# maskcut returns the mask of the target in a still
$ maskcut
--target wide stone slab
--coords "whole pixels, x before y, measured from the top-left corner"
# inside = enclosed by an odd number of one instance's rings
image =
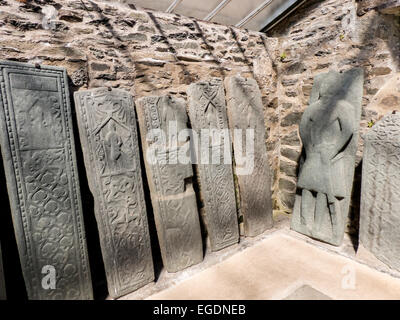
[[[199,137],[199,143],[197,147],[196,159],[200,183],[200,189],[204,203],[204,215],[212,251],[216,251],[237,243],[239,239],[238,219],[237,214],[235,192],[232,168],[231,149],[223,84],[221,79],[214,78],[210,80],[191,84],[187,89],[189,108],[189,115],[192,127]],[[224,130],[228,134],[224,136]],[[229,155],[228,160],[225,153]]]
[[[349,210],[355,165],[355,156],[357,150],[361,112],[361,104],[363,89],[363,69],[356,68],[342,73],[332,71],[315,76],[309,107],[305,110],[300,123],[299,130],[303,145],[303,152],[300,161],[297,191],[291,224],[292,229],[309,236],[334,245],[338,245],[342,243]]]
[[[191,162],[183,163],[178,158],[181,151],[189,145],[176,140],[178,133],[186,129],[188,121],[183,100],[174,98],[170,96],[160,96],[156,97],[145,97],[140,99],[135,103],[139,122],[143,153],[145,160],[146,172],[150,190],[156,226],[163,262],[168,272],[176,272],[203,261],[203,249],[199,217],[197,208],[196,197],[192,183],[193,172]]]
[[[1,245],[0,246],[0,300],[6,300],[6,292],[5,281],[2,256]]]
[[[372,127],[365,136],[364,152],[362,170],[362,183],[360,217],[360,240],[364,247],[371,251],[376,257],[391,267],[400,271],[400,234],[399,230],[400,222],[400,145],[400,114],[391,114],[386,116]]]
[[[116,298],[133,291],[153,281],[154,273],[146,208],[144,196],[136,120],[133,98],[129,93],[121,90],[100,88],[78,92],[74,94],[80,135],[89,185],[95,201],[95,213],[99,231],[100,240],[110,296]]]
[[[225,87],[226,91],[228,116],[233,139],[236,172],[240,194],[240,211],[243,216],[244,226],[244,231],[246,236],[257,236],[273,226],[272,213],[271,186],[271,176],[267,154],[266,145],[266,132],[264,120],[263,107],[261,95],[257,82],[253,79],[236,76],[225,78]]]
[[[60,68],[1,61],[0,66],[1,99],[0,104],[1,145],[14,226],[23,274],[29,299],[92,299],[92,285],[86,244],[72,126],[66,69]],[[54,290],[51,280],[56,274]]]

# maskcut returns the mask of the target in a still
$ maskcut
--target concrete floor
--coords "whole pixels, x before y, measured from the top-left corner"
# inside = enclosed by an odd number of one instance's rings
[[[345,239],[343,246],[336,248],[302,236],[290,230],[284,220],[283,225],[247,243],[243,242],[237,246],[207,257],[202,264],[176,274],[162,273],[156,282],[120,299],[159,299],[163,300],[186,299],[287,299],[291,300],[296,299],[318,300],[323,299],[400,299],[400,274],[381,263],[360,246],[357,251],[349,239]]]

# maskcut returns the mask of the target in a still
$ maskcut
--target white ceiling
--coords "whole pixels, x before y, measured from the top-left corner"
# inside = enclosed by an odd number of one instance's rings
[[[226,25],[231,25],[257,31],[263,30],[266,26],[270,26],[272,22],[276,22],[279,18],[289,13],[305,1],[299,0],[129,0],[125,2],[133,4],[138,8],[157,10],[158,11],[171,12],[198,19],[215,22]]]

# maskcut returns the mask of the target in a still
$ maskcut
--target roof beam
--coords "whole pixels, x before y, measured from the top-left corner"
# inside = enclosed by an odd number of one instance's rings
[[[262,11],[269,5],[272,3],[272,0],[266,0],[255,9],[249,14],[235,25],[237,27],[241,27],[248,23],[250,21],[257,15]]]
[[[223,0],[207,15],[204,19],[205,21],[209,21],[219,13],[225,6],[231,2],[231,0]]]
[[[172,13],[173,11],[183,0],[174,0],[171,4],[167,9],[166,12],[168,13]]]

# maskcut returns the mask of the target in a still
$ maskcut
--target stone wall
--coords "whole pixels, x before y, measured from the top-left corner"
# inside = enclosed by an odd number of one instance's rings
[[[399,80],[400,48],[400,20],[398,16],[382,14],[372,8],[358,12],[359,4],[353,0],[312,0],[291,16],[283,21],[267,35],[278,38],[279,61],[277,65],[277,88],[279,124],[280,157],[277,198],[277,208],[290,213],[293,206],[296,183],[298,161],[301,150],[301,144],[298,132],[298,126],[303,112],[308,105],[314,77],[318,73],[328,72],[330,69],[340,71],[359,66],[363,68],[365,73],[359,148],[357,153],[356,174],[353,190],[352,210],[350,215],[351,227],[357,228],[357,222],[359,209],[360,179],[364,135],[370,126],[384,115],[400,107],[400,84]]]

